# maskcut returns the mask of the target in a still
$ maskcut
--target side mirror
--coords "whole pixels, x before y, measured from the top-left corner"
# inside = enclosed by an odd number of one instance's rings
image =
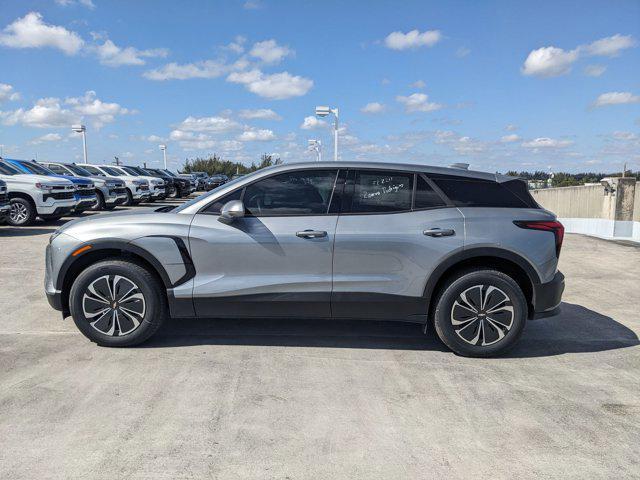
[[[232,223],[236,218],[244,217],[245,213],[245,208],[243,202],[239,200],[232,200],[223,205],[218,220],[223,223],[228,224]]]

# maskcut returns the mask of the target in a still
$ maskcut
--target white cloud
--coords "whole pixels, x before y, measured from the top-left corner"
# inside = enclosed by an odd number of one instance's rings
[[[107,39],[102,45],[98,45],[94,47],[97,56],[101,64],[115,67],[125,65],[145,65],[144,57],[166,57],[168,54],[168,50],[163,48],[144,50],[139,50],[133,47],[120,47],[116,45],[112,41]]]
[[[32,140],[31,143],[34,144],[38,144],[46,142],[52,142],[59,141],[63,138],[57,133],[49,133],[44,135],[43,135]]]
[[[12,48],[42,48],[47,47],[56,48],[68,55],[76,55],[85,43],[79,35],[61,26],[57,26],[45,24],[42,20],[42,15],[37,12],[31,12],[23,17],[18,19],[3,29],[2,33],[0,33],[0,45]]]
[[[154,134],[147,136],[145,140],[149,142],[159,143],[160,142],[165,142],[167,139],[163,137]]]
[[[275,140],[276,137],[273,131],[268,129],[248,129],[243,132],[239,135],[237,139],[244,142],[251,141],[268,141]]]
[[[617,34],[610,37],[606,37],[595,41],[590,44],[579,46],[573,50],[568,51],[563,49],[551,46],[537,49],[530,52],[522,68],[523,75],[532,75],[544,77],[553,77],[563,75],[569,73],[573,64],[581,57],[588,56],[606,56],[611,57],[618,56],[622,50],[636,46],[636,43],[632,36],[625,36]],[[587,75],[596,76],[602,74],[604,70],[600,71],[597,66],[592,66],[592,71],[597,73],[594,75],[588,72],[589,66],[585,72]]]
[[[417,112],[430,112],[442,108],[442,105],[437,103],[428,101],[428,95],[421,93],[415,93],[408,96],[397,96],[396,99],[399,103],[404,104],[406,113]]]
[[[229,82],[244,84],[246,89],[253,93],[266,98],[280,100],[305,95],[313,86],[313,80],[304,77],[291,75],[287,72],[271,74],[265,74],[259,70],[252,70],[245,72],[235,72],[230,74],[227,78]]]
[[[584,71],[585,75],[593,77],[598,77],[602,75],[606,70],[607,67],[603,65],[599,65],[593,64],[595,65],[587,65],[584,69]]]
[[[600,56],[607,56],[611,57],[618,56],[622,50],[634,47],[636,43],[632,36],[629,35],[625,36],[618,34],[612,36],[603,38],[593,42],[584,48],[589,55]]]
[[[31,109],[26,110],[22,108],[7,112],[0,112],[0,117],[5,125],[13,125],[20,124],[24,126],[39,128],[69,128],[72,124],[87,120],[97,129],[106,124],[115,121],[115,117],[134,113],[134,111],[124,108],[118,104],[104,102],[97,98],[95,92],[87,91],[84,96],[67,98],[63,101],[58,98],[44,98],[37,100]]]
[[[531,149],[551,149],[564,148],[569,146],[573,144],[573,142],[569,140],[564,140],[554,139],[546,137],[539,137],[541,138],[536,138],[530,141],[524,142],[522,144],[523,147]]]
[[[270,109],[257,109],[253,110],[249,109],[244,109],[239,112],[239,117],[245,119],[251,119],[274,120],[282,120],[282,117],[274,111]]]
[[[365,106],[361,108],[361,112],[369,114],[376,114],[381,113],[385,111],[386,107],[384,104],[377,102],[372,102],[365,105]]]
[[[626,131],[615,131],[612,135],[613,138],[617,140],[621,140],[628,141],[637,140],[639,136],[634,133]]]
[[[418,80],[411,84],[410,83],[410,87],[418,89],[422,89],[426,87],[426,83],[422,80]]]
[[[246,10],[254,10],[261,9],[263,5],[261,1],[259,0],[248,0],[244,2],[243,7]]]
[[[55,3],[60,6],[66,7],[68,6],[81,5],[86,7],[90,9],[95,9],[95,5],[92,0],[55,0]]]
[[[243,36],[239,35],[235,37],[234,41],[221,48],[234,52],[235,54],[240,54],[244,52],[244,45],[247,39]]]
[[[516,142],[520,140],[520,136],[516,134],[510,134],[502,137],[501,138],[501,142],[504,143],[509,143]]]
[[[457,49],[455,55],[459,58],[463,58],[467,56],[471,53],[471,50],[469,48],[462,46]]]
[[[306,130],[318,129],[327,127],[326,121],[319,119],[314,116],[306,116],[303,122],[300,126],[301,129]]]
[[[264,62],[270,64],[276,64],[282,61],[286,57],[295,53],[287,46],[278,45],[274,39],[271,39],[255,43],[249,53],[252,56],[258,58]]]
[[[239,129],[242,126],[237,122],[225,117],[214,116],[210,117],[197,117],[189,116],[178,125],[176,126],[177,130],[188,132],[215,132],[213,133],[227,132]]]
[[[0,102],[9,101],[14,101],[20,99],[20,94],[17,92],[15,92],[13,86],[8,84],[0,83]]]
[[[519,127],[517,125],[511,124],[509,124],[505,126],[505,130],[508,131],[514,131],[518,130]]]
[[[552,47],[543,47],[530,52],[521,71],[525,75],[531,75],[545,77],[551,77],[563,75],[570,72],[572,65],[578,58],[578,50],[566,51],[560,48]]]
[[[392,32],[385,38],[384,42],[386,47],[395,50],[402,50],[421,47],[424,46],[431,47],[440,41],[442,37],[440,31],[436,30],[421,32],[416,29],[405,33],[398,31]]]
[[[595,107],[601,107],[611,105],[631,104],[640,103],[640,96],[635,95],[629,92],[609,92],[600,95],[596,100],[593,105]]]
[[[205,60],[199,62],[183,64],[178,64],[174,62],[166,64],[159,68],[146,71],[142,74],[147,79],[159,81],[172,80],[176,79],[181,80],[196,78],[202,78],[209,79],[219,77],[228,73],[232,67],[221,61],[215,60]]]

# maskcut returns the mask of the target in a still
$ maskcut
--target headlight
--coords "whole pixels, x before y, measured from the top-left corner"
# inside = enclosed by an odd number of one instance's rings
[[[43,184],[38,182],[38,183],[35,184],[36,188],[37,188],[44,191],[51,191],[53,188],[53,186],[47,184]]]
[[[147,184],[147,183],[148,182],[139,180],[135,180],[134,179],[133,184],[139,186]]]
[[[117,188],[118,185],[114,183],[106,183],[106,187],[111,189],[113,188]]]

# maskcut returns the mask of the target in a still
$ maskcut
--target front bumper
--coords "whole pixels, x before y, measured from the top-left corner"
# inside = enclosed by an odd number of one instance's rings
[[[155,188],[153,191],[152,195],[151,193],[151,198],[156,199],[162,199],[166,198],[165,188]]]
[[[91,196],[85,196],[77,198],[77,203],[75,207],[75,211],[80,212],[91,208],[97,204],[97,195]]]
[[[532,319],[544,318],[556,315],[560,312],[560,304],[562,299],[562,295],[565,288],[565,277],[559,270],[550,282],[533,285],[533,297],[532,301],[533,305]]]

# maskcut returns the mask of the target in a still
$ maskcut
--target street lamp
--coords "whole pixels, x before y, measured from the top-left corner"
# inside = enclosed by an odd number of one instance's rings
[[[167,148],[165,144],[161,144],[160,146],[159,144],[159,148],[163,153],[164,164],[164,168],[166,171],[167,167],[166,150]]]
[[[83,140],[83,144],[84,164],[88,163],[87,156],[86,132],[86,127],[83,125],[74,125],[71,127],[74,132],[83,134],[82,135]]]
[[[315,112],[317,117],[325,117],[332,113],[334,116],[334,161],[338,161],[338,136],[339,116],[339,112],[338,108],[331,108],[327,106],[317,106]]]
[[[318,162],[322,161],[321,142],[320,140],[314,139],[309,139],[308,142],[308,149],[311,151],[315,151],[317,155],[317,160]]]

